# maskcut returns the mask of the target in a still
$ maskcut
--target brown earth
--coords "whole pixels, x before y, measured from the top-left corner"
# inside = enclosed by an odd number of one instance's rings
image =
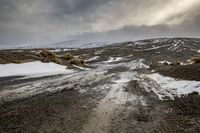
[[[21,63],[33,61],[40,60],[40,58],[38,54],[29,52],[18,52],[4,51],[0,51],[0,64],[16,63]]]
[[[98,95],[92,94],[84,95],[72,90],[65,90],[52,94],[42,94],[36,97],[31,98],[2,105],[0,105],[0,133],[18,133],[41,132],[58,132],[77,133],[82,129],[81,125],[86,122],[87,119],[92,110],[95,106],[95,102],[98,98]]]
[[[173,101],[168,101],[169,105],[169,106],[171,109],[171,111],[167,114],[165,118],[164,117],[165,123],[160,124],[162,125],[161,128],[165,129],[167,132],[174,133],[180,132],[185,133],[199,133],[200,131],[200,97],[198,94],[194,93],[193,95],[186,96],[181,98],[177,98]]]
[[[170,66],[170,65],[158,68],[157,67],[158,71],[159,72],[164,75],[167,76],[180,79],[189,80],[193,80],[200,81],[200,63],[196,63],[198,64],[184,65]]]
[[[95,94],[96,93],[84,94],[78,93],[77,91],[71,90],[65,90],[52,94],[42,94],[38,96],[23,100],[12,103],[8,103],[0,106],[1,107],[0,114],[1,119],[0,122],[0,132],[19,133],[44,132],[55,133],[53,132],[64,133],[80,133],[82,130],[85,123],[88,123],[88,119],[90,119],[91,115],[98,104],[97,102],[103,98],[103,95]],[[175,133],[179,132],[188,133],[198,133],[200,130],[200,96],[195,94],[187,96],[180,98],[176,98],[174,101],[156,102],[147,95],[145,97],[149,97],[148,106],[144,106],[139,103],[134,104],[128,103],[122,107],[122,112],[118,112],[121,110],[113,110],[114,116],[111,120],[112,125],[109,129],[109,131],[105,131],[105,133],[130,133],[134,132],[141,133]],[[140,90],[132,90],[134,94],[138,94],[143,95],[142,91],[138,88]],[[95,114],[91,116],[95,119]],[[98,120],[93,122],[98,124]],[[103,114],[107,116],[109,114]],[[127,91],[132,91],[130,90],[124,90]],[[131,86],[134,88],[136,86]]]

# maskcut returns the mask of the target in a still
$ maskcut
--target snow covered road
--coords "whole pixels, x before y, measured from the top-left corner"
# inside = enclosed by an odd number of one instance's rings
[[[65,89],[87,90],[88,88],[83,87],[87,86],[91,88],[100,87],[98,86],[94,86],[101,82],[104,81],[102,85],[108,85],[105,83],[109,83],[108,88],[112,88],[115,89],[122,84],[129,82],[133,80],[137,80],[140,84],[140,87],[144,87],[147,92],[153,92],[157,95],[160,100],[170,99],[173,100],[175,96],[187,95],[188,93],[192,93],[193,91],[200,92],[200,82],[196,81],[188,81],[178,80],[171,78],[162,76],[156,73],[152,74],[138,73],[138,70],[142,69],[146,70],[150,67],[144,64],[144,60],[140,59],[127,62],[120,62],[120,60],[112,61],[111,60],[99,63],[93,64],[94,69],[85,69],[80,71],[67,69],[63,66],[52,63],[46,63],[36,62],[21,64],[15,64],[1,65],[1,76],[26,76],[12,80],[11,84],[3,85],[1,81],[0,102],[10,101],[18,99],[25,98],[40,94],[46,92],[52,93],[58,91]],[[116,72],[120,67],[125,70],[122,72]],[[35,78],[37,79],[33,81],[28,79],[33,79]],[[115,80],[111,78],[120,78]],[[34,71],[32,67],[36,67]],[[116,87],[112,85],[115,83]],[[52,76],[56,74],[58,76]]]

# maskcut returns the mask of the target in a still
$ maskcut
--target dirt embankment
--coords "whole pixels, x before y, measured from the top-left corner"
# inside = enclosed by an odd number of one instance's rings
[[[195,93],[181,98],[177,98],[173,101],[168,101],[169,106],[171,109],[171,110],[166,116],[164,119],[164,123],[161,124],[161,128],[163,128],[166,132],[175,133],[179,132],[188,133],[196,133],[200,132],[200,96],[197,94]]]
[[[67,51],[61,52],[55,52],[51,49],[36,49],[38,50],[33,49],[31,50],[0,50],[0,64],[6,64],[13,63],[18,64],[30,62],[37,61],[46,62],[44,63],[54,62],[54,63],[66,66],[69,68],[75,68],[73,65],[84,67],[86,67],[85,62],[82,57],[81,54],[78,56],[77,56],[70,54],[72,51],[68,52]],[[66,58],[66,54],[67,56],[69,53],[71,56],[71,58],[70,59]]]
[[[196,63],[198,64],[185,65],[171,66],[166,66],[158,68],[158,72],[159,72],[164,75],[167,76],[180,79],[189,80],[193,80],[200,81],[200,63]]]
[[[21,63],[33,61],[40,60],[40,58],[38,54],[29,52],[20,52],[4,51],[0,51],[0,64],[16,63],[19,63],[17,64]]]

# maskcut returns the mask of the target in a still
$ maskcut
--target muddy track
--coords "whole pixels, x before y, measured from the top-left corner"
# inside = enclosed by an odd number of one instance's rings
[[[168,110],[168,105],[166,105],[160,102],[158,98],[153,92],[153,91],[148,92],[143,88],[141,87],[140,82],[140,81],[135,80],[130,82],[129,81],[129,86],[128,86],[126,91],[133,94],[136,98],[133,102],[129,102],[123,106],[123,107],[120,113],[116,116],[115,117],[112,122],[112,126],[109,131],[109,133],[116,133],[114,132],[121,133],[130,133],[134,132],[141,133],[166,132],[161,128],[159,128],[165,115],[167,114]]]
[[[154,126],[159,125],[159,121],[163,117],[160,111],[164,109],[159,108],[159,101],[158,97],[154,94],[152,90],[147,92],[140,84],[141,83],[140,74],[134,70],[129,69],[128,71],[122,72],[122,71],[115,75],[111,81],[111,84],[107,84],[105,88],[109,89],[109,91],[105,97],[98,103],[97,108],[95,108],[88,121],[83,127],[82,133],[89,133],[96,132],[94,133],[120,132],[122,133],[130,131],[133,132],[148,132]],[[141,69],[136,67],[135,67],[137,69]],[[129,122],[131,119],[131,123]]]

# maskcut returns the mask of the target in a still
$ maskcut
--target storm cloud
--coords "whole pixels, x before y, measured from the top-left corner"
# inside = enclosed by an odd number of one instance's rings
[[[18,42],[19,43],[43,43],[68,39],[77,39],[82,38],[94,41],[115,41],[132,40],[155,37],[175,37],[179,36],[192,37],[199,37],[200,33],[199,23],[200,23],[200,0],[183,0],[179,1],[175,0],[105,0],[0,0],[0,45],[4,43],[10,44]]]

